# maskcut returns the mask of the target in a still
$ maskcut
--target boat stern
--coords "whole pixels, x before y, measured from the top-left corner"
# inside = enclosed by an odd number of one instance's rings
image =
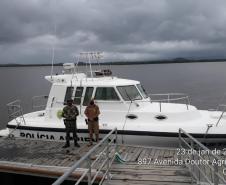
[[[7,137],[9,134],[10,133],[8,128],[6,128],[1,130],[0,131],[0,137]]]

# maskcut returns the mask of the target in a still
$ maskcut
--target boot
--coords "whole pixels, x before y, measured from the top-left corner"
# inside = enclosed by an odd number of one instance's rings
[[[74,140],[74,146],[76,147],[80,147],[80,146],[77,142],[77,140]]]
[[[70,147],[70,145],[69,141],[66,141],[66,144],[61,148],[66,148]]]
[[[90,143],[86,145],[89,147],[93,145],[93,143],[91,142],[88,142]]]

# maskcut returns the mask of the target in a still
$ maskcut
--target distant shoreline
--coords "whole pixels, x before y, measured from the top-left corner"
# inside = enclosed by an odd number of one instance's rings
[[[184,63],[199,63],[222,62],[226,62],[226,59],[207,59],[197,60],[179,59],[176,59],[172,60],[168,60],[150,61],[139,61],[133,62],[129,61],[127,62],[123,61],[113,62],[104,62],[100,63],[101,66],[102,65],[137,65],[154,64],[167,64]],[[0,64],[0,67],[38,67],[47,66],[51,66],[51,64]],[[57,63],[53,65],[56,66],[61,66],[64,64],[62,63]],[[82,62],[78,64],[80,65],[78,66],[83,66],[87,64]],[[94,65],[99,65],[99,64],[95,63],[91,64]]]

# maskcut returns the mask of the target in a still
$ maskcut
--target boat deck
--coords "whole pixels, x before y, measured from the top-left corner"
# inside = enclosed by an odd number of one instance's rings
[[[4,172],[16,174],[23,174],[41,177],[49,177],[53,178],[53,181],[67,170],[86,153],[92,148],[82,143],[80,149],[73,146],[67,149],[61,149],[64,143],[51,141],[23,140],[25,139],[10,139],[0,138],[0,172]],[[110,169],[111,180],[105,180],[103,184],[105,185],[124,184],[138,184],[142,185],[146,184],[169,185],[173,184],[178,185],[187,185],[192,183],[191,176],[187,168],[183,166],[160,164],[154,164],[154,162],[157,158],[160,162],[165,159],[174,160],[178,158],[175,149],[168,148],[146,147],[126,145],[119,145],[119,152],[125,161],[123,164],[115,160]],[[77,170],[69,177],[74,180],[80,176],[79,170]],[[92,157],[94,161],[98,154],[102,151],[102,147],[98,147],[98,149]],[[86,168],[86,163],[80,168]]]

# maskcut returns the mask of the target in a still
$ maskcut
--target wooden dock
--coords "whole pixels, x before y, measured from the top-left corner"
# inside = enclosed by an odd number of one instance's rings
[[[31,175],[43,177],[51,177],[56,178],[60,176],[67,170],[86,153],[91,149],[85,144],[81,144],[81,148],[74,147],[72,142],[70,148],[64,149],[61,147],[65,144],[60,142],[46,141],[33,140],[15,139],[4,139],[0,138],[0,172],[3,172],[19,174]],[[80,176],[80,171],[78,170],[72,175],[72,179],[75,179]],[[83,168],[86,168],[85,164]],[[99,149],[101,152],[101,147]],[[95,153],[93,157],[95,158]]]
[[[77,148],[73,146],[67,149],[62,149],[63,143],[51,141],[23,140],[25,139],[10,139],[0,138],[0,172],[5,172],[15,174],[22,174],[41,177],[46,177],[53,178],[53,181],[60,176],[91,149],[86,143],[82,144],[80,148]],[[175,149],[151,147],[145,147],[126,145],[119,145],[118,151],[125,161],[123,164],[115,160],[110,169],[111,180],[105,180],[103,184],[106,185],[126,184],[131,185],[136,184],[145,185],[149,184],[162,185],[185,185],[192,184],[192,179],[188,169],[181,165],[155,164],[155,160],[161,161],[166,160],[172,161],[178,158]],[[82,171],[87,168],[86,164],[83,164],[80,169],[76,170],[70,177],[71,180],[75,180],[80,176]],[[102,151],[103,147],[98,147],[96,153],[92,154],[92,160],[95,160],[98,155]],[[91,171],[95,175],[95,169]],[[96,168],[98,168],[97,164]],[[97,181],[98,183],[98,176]]]
[[[188,170],[184,166],[172,164],[168,164],[178,159],[176,150],[171,148],[144,147],[136,146],[120,146],[121,152],[126,161],[125,163],[121,164],[114,162],[110,169],[111,177],[110,181],[105,180],[104,185],[133,185],[137,184],[142,185],[185,185],[192,184],[192,180],[191,175]],[[161,163],[168,162],[167,164],[161,164]]]

